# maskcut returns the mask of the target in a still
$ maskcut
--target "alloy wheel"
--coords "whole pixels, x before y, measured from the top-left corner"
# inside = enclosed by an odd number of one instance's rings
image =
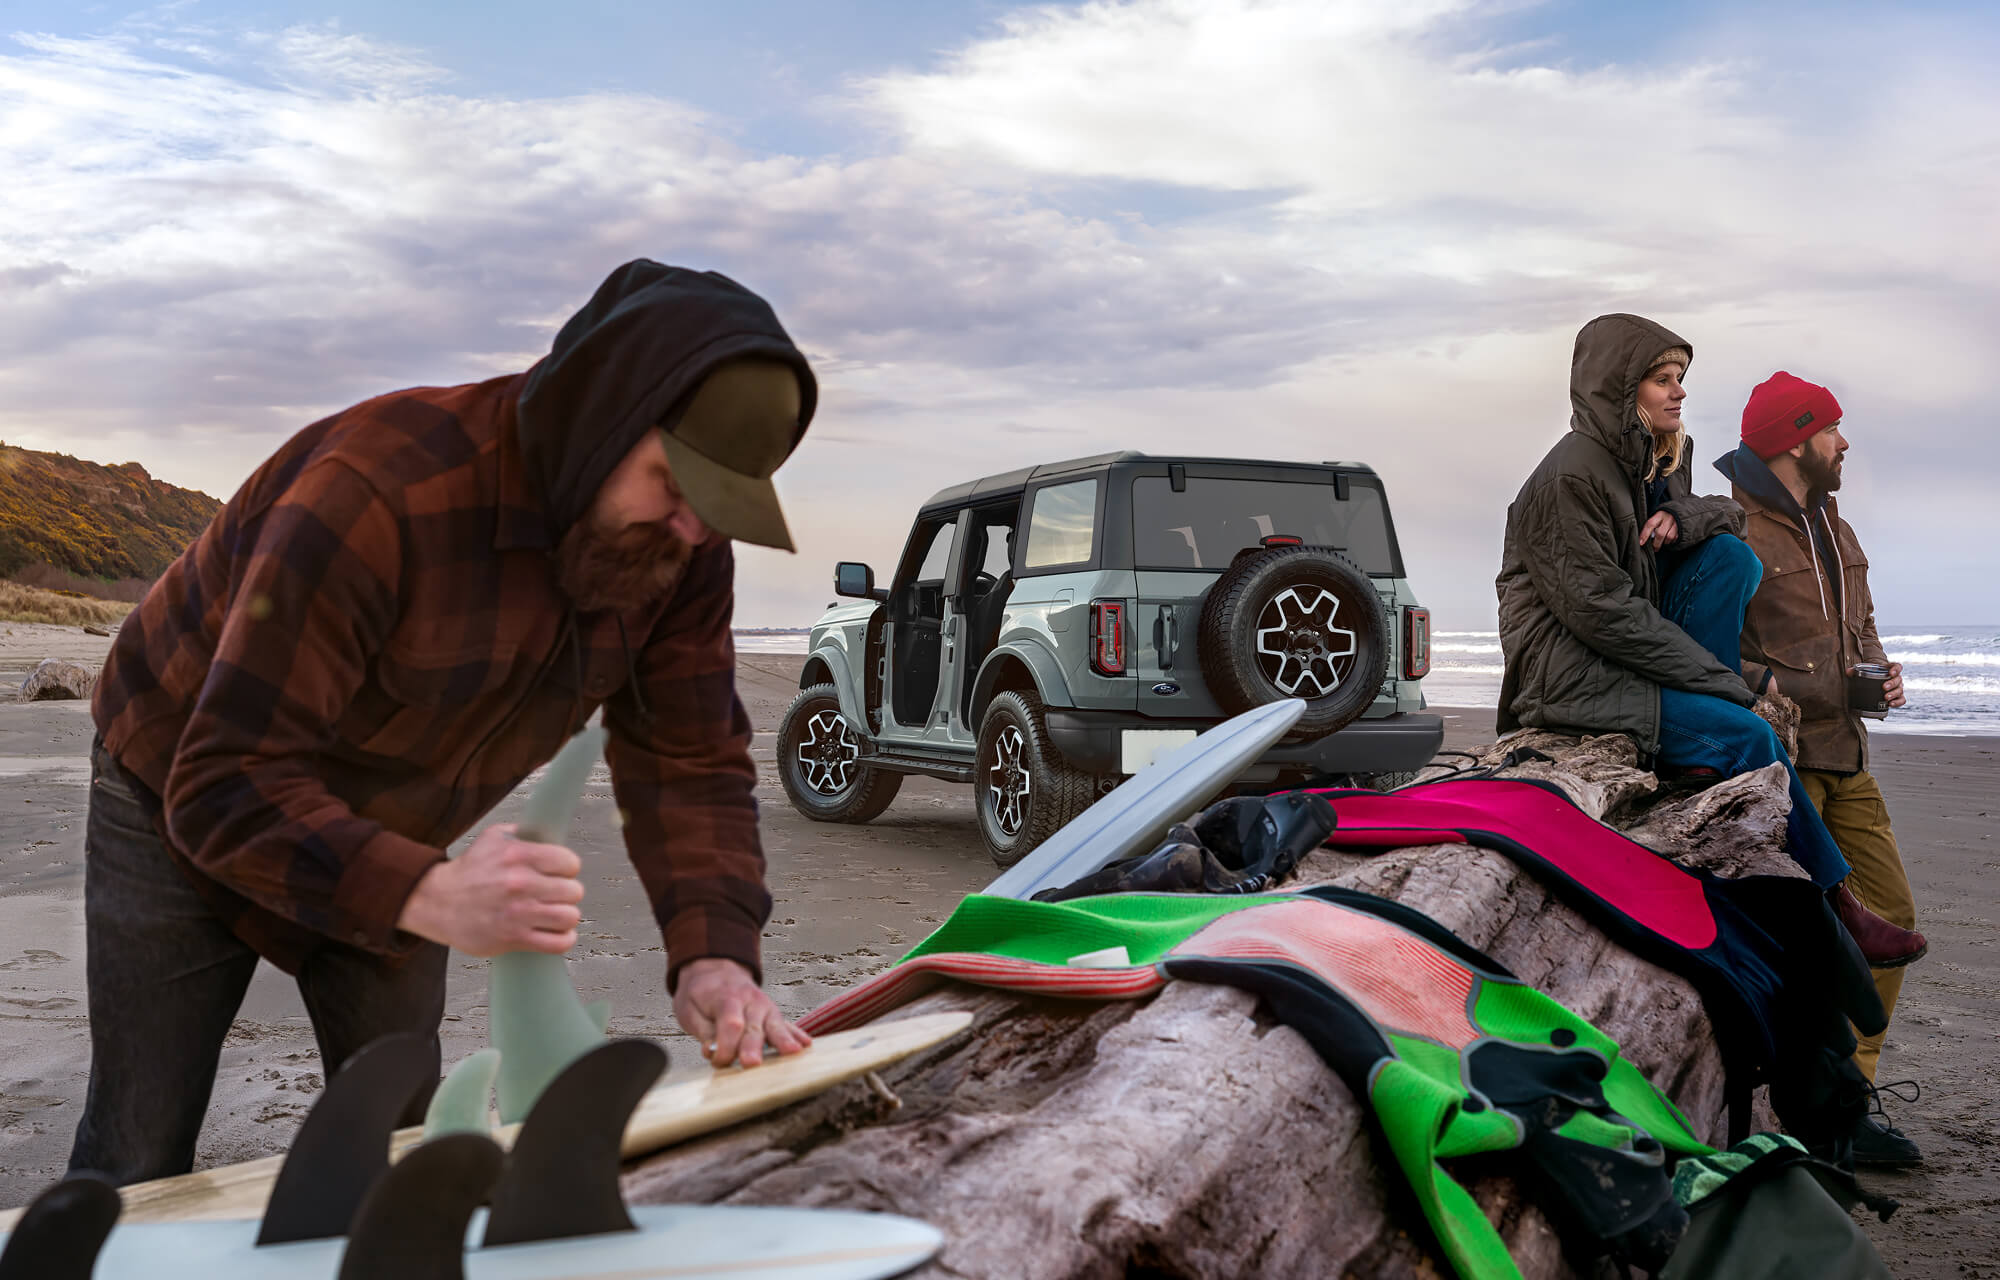
[[[1033,779],[1025,764],[1025,740],[1018,726],[1008,723],[996,737],[994,744],[995,759],[988,771],[987,790],[994,821],[1002,833],[1011,838],[1019,834],[1025,825],[1028,808],[1032,800]]]
[[[1316,699],[1334,692],[1351,670],[1358,647],[1356,633],[1337,624],[1340,597],[1318,586],[1290,587],[1274,596],[1259,615],[1256,643],[1259,664],[1269,681],[1287,696]]]
[[[804,780],[809,788],[821,795],[838,796],[854,783],[859,753],[858,745],[845,719],[837,710],[827,709],[815,714],[808,720],[804,737],[797,748],[797,756]]]

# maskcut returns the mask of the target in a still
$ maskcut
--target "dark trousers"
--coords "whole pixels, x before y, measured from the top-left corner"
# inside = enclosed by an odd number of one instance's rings
[[[1661,761],[1670,765],[1710,767],[1729,777],[1782,761],[1788,770],[1791,805],[1787,829],[1789,854],[1821,888],[1830,888],[1847,878],[1850,868],[1770,725],[1753,711],[1718,697],[1661,688]],[[1662,553],[1662,613],[1734,671],[1741,668],[1741,635],[1746,607],[1761,581],[1762,565],[1752,549],[1741,539],[1726,534],[1714,536],[1688,551]]]
[[[86,965],[92,1057],[87,1098],[70,1155],[71,1171],[94,1170],[122,1184],[189,1172],[225,1040],[259,958],[220,921],[165,848],[132,781],[99,744],[95,745],[85,846]],[[431,945],[398,967],[357,949],[331,941],[308,957],[297,978],[328,1078],[353,1053],[380,1035],[406,1030],[435,1037],[443,1014],[447,949]],[[429,1090],[407,1112],[403,1124],[419,1122]]]

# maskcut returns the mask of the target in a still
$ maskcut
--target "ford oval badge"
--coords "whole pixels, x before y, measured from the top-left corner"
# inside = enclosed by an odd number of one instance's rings
[[[1179,685],[1169,682],[1162,682],[1152,686],[1152,692],[1157,695],[1166,696],[1177,694],[1181,691]]]

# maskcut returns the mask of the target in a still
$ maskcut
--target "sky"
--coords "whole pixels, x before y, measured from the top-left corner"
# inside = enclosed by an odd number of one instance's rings
[[[1692,341],[1686,412],[1700,489],[1727,491],[1708,463],[1733,446],[1750,387],[1781,368],[1834,389],[1851,446],[1841,507],[1867,548],[1878,613],[1886,624],[2000,623],[2000,423],[1988,376],[2000,315],[2000,15],[1991,5],[1685,4],[1668,9],[1570,0],[1141,0],[1024,6],[988,0],[738,0],[733,4],[491,3],[0,0],[0,440],[106,462],[139,461],[158,478],[226,497],[287,435],[334,409],[397,386],[461,383],[527,367],[612,267],[637,256],[725,272],[767,297],[818,372],[821,410],[779,481],[801,552],[740,552],[738,625],[807,626],[829,599],[835,560],[893,564],[917,504],[940,487],[1024,465],[1113,450],[1367,461],[1385,477],[1411,579],[1441,630],[1489,630],[1507,502],[1568,421],[1568,356],[1577,328],[1606,311],[1647,314]]]

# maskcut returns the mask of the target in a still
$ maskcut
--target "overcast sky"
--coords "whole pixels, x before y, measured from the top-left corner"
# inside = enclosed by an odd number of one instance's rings
[[[1852,445],[1842,506],[1868,548],[1880,615],[1893,624],[2000,622],[2000,415],[1993,410],[2000,304],[2000,20],[1990,6],[1647,6],[1411,0],[1162,0],[1025,7],[989,2],[488,3],[0,0],[0,438],[148,470],[223,497],[285,436],[323,413],[393,386],[466,381],[527,366],[611,267],[635,255],[726,272],[769,297],[821,376],[821,414],[780,480],[803,552],[742,556],[740,625],[807,625],[826,601],[835,559],[892,563],[916,505],[935,489],[992,471],[1117,448],[1371,462],[1386,477],[1412,579],[1444,630],[1489,629],[1505,504],[1567,421],[1568,352],[1577,327],[1603,311],[1642,312],[1692,339],[1687,417],[1709,491],[1750,387],[1779,367],[1834,387]]]

